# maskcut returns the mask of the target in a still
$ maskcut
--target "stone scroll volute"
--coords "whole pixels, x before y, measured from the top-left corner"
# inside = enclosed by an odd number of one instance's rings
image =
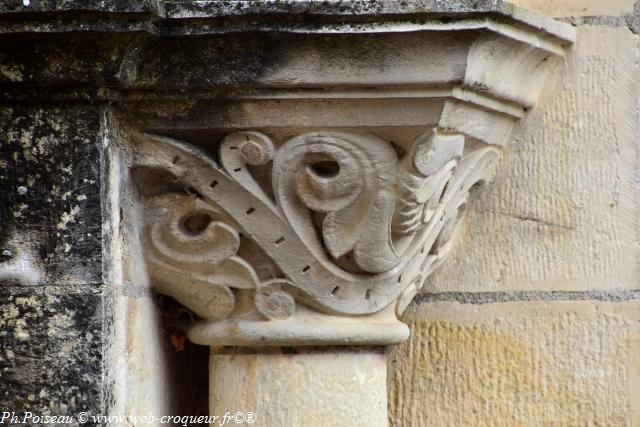
[[[397,319],[436,268],[444,263],[456,243],[456,232],[475,188],[491,179],[518,123],[540,98],[557,60],[567,54],[576,34],[572,27],[501,3],[460,9],[438,1],[423,9],[390,4],[383,23],[375,13],[370,17],[323,16],[328,22],[290,22],[290,14],[280,15],[271,3],[248,34],[203,9],[201,44],[180,79],[162,78],[171,67],[173,52],[162,47],[162,40],[145,40],[129,49],[148,53],[127,66],[129,82],[166,86],[166,97],[154,102],[141,101],[131,91],[121,112],[143,219],[139,227],[142,255],[151,284],[192,311],[196,320],[188,328],[188,339],[204,345],[388,345],[406,340],[409,328]]]
[[[154,287],[188,307],[201,320],[192,325],[189,337],[196,342],[228,344],[265,343],[269,344],[376,343],[398,342],[407,337],[406,327],[395,318],[404,310],[431,272],[443,262],[449,252],[472,187],[490,180],[501,153],[490,146],[465,150],[465,136],[435,128],[417,137],[404,152],[375,134],[327,130],[304,133],[284,141],[273,141],[268,135],[255,131],[229,132],[219,144],[218,160],[187,143],[149,134],[135,134],[133,174],[142,196],[146,219],[141,230],[146,264]]]

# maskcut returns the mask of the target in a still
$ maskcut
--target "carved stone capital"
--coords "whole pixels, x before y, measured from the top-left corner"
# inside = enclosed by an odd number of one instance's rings
[[[350,89],[303,90],[290,82],[288,87],[241,95],[244,119],[226,126],[213,151],[156,134],[137,132],[130,137],[133,154],[132,172],[139,189],[145,218],[141,231],[146,266],[155,289],[187,306],[199,319],[190,326],[189,338],[198,344],[219,345],[392,344],[408,338],[408,328],[397,320],[429,275],[448,258],[472,189],[491,180],[514,124],[537,100],[549,67],[546,60],[562,54],[572,38],[570,30],[555,23],[545,28],[524,22],[487,19],[480,24],[463,15],[446,26],[425,30],[425,41],[450,31],[450,46],[438,48],[435,61],[422,72],[437,75],[442,67],[462,67],[458,81],[442,77],[441,87],[396,83],[394,91],[363,70],[363,80]],[[358,113],[366,110],[364,98],[380,100],[419,99],[423,104],[388,103],[392,117],[412,116],[411,108],[427,107],[440,113],[419,123],[422,131],[389,140],[389,131],[377,132],[375,124],[359,125]],[[298,127],[290,124],[284,108],[246,115],[248,101],[258,106],[266,99],[287,99],[286,109],[316,99],[350,100],[350,110],[319,112],[317,119],[306,117]],[[274,131],[274,111],[280,111],[285,131]],[[370,85],[377,86],[378,92],[357,92]],[[398,131],[404,124],[385,125]],[[304,65],[298,72],[306,78]]]

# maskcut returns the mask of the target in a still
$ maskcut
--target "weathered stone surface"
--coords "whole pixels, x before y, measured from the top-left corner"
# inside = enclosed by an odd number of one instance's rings
[[[528,98],[531,73],[507,74],[480,66],[470,80],[462,72],[468,58],[458,54],[452,63],[442,60],[446,38],[420,43],[422,30],[440,34],[453,18],[479,11],[482,18],[456,28],[460,44],[493,19],[502,30],[511,16],[524,21],[511,36],[534,30],[529,45],[548,50],[565,33],[560,26],[496,0],[414,1],[266,2],[170,1],[12,0],[0,3],[0,32],[7,33],[0,41],[0,88],[3,97],[41,103],[38,107],[8,105],[0,123],[0,162],[0,245],[0,284],[0,353],[0,406],[12,395],[11,409],[112,411],[116,414],[195,413],[202,406],[195,403],[206,369],[189,344],[179,353],[169,346],[157,304],[147,284],[141,253],[123,247],[122,242],[133,235],[136,212],[130,197],[110,207],[107,269],[111,275],[105,302],[105,324],[100,325],[101,296],[93,294],[101,281],[100,203],[109,204],[120,196],[115,187],[98,197],[100,115],[90,105],[97,100],[111,100],[131,116],[105,126],[108,132],[120,125],[196,141],[201,148],[235,130],[255,129],[285,140],[320,128],[334,130],[362,128],[393,141],[408,141],[437,124],[445,100],[426,109],[422,97],[460,97],[446,106],[449,118],[439,124],[469,134],[471,150],[479,140],[503,147],[514,122],[536,100]],[[507,290],[637,288],[636,122],[637,37],[623,28],[584,27],[578,49],[551,96],[528,118],[500,172],[510,174],[477,200],[451,265],[427,287],[428,291],[498,291]],[[399,350],[401,371],[393,373],[392,424],[507,425],[534,423],[623,425],[638,422],[637,392],[637,301],[619,304],[554,302],[474,306],[443,303],[414,307],[408,318],[414,327],[414,340]],[[334,414],[350,417],[340,424],[353,425],[384,407],[376,396],[351,389],[350,375],[357,374],[362,388],[384,388],[379,354],[375,361],[323,359],[304,365],[301,355],[278,355],[276,362],[251,355],[217,355],[225,360],[211,371],[221,379],[213,396],[223,410],[232,409],[233,399],[267,396],[263,412],[276,417],[288,410],[286,398],[298,399],[298,410],[321,424],[338,424]],[[315,98],[304,104],[288,93],[253,103],[245,97],[217,102],[216,95],[237,96],[231,89],[246,84],[306,86],[316,78],[320,90],[304,92]],[[532,5],[559,15],[628,14],[629,1],[598,2],[563,4],[532,0]],[[295,53],[313,54],[307,63],[295,55],[281,55],[290,35],[235,37],[239,45],[254,37],[249,51],[221,42],[223,32],[249,29],[269,32],[285,28],[306,44]],[[384,36],[332,37],[330,32],[372,30],[371,22],[382,18],[384,31],[403,31],[397,42],[380,47]],[[268,298],[282,290],[269,288],[260,304],[267,317],[278,319],[291,311],[288,304],[272,306]],[[364,75],[385,87],[382,91],[339,89],[327,97],[328,86],[359,83]],[[440,91],[441,86],[462,82],[492,96],[462,99],[465,92]],[[128,183],[115,178],[129,174],[126,162],[108,178],[132,191]],[[395,84],[426,83],[430,90],[399,91]],[[132,258],[131,271],[115,273],[121,255]],[[489,40],[475,49],[477,59],[498,47]],[[52,148],[41,154],[28,141],[50,140]],[[50,103],[58,98],[84,100],[86,106]],[[318,401],[308,400],[299,385],[306,380]],[[523,51],[517,41],[501,54],[508,58]],[[345,73],[345,69],[372,65],[366,74]],[[44,190],[28,183],[30,174],[43,179]],[[80,350],[75,353],[60,336],[71,337]],[[419,74],[431,64],[446,72]],[[475,115],[465,115],[465,108],[478,101]],[[542,54],[529,64],[548,64]],[[505,84],[517,93],[505,97]],[[42,131],[29,131],[43,120]],[[426,10],[440,14],[431,21]],[[385,51],[394,58],[384,65]],[[105,346],[97,349],[100,332]],[[22,343],[27,333],[34,342]]]
[[[35,414],[68,415],[75,416],[80,410],[96,414],[102,413],[102,386],[101,365],[103,356],[102,343],[102,320],[101,297],[99,293],[68,289],[64,292],[41,292],[35,288],[11,287],[5,282],[0,282],[0,406],[3,411],[30,411]]]
[[[21,104],[5,105],[0,107],[0,278],[6,284],[32,285],[99,284],[102,280],[102,230],[100,168],[100,112],[93,107],[63,104],[38,107]]]
[[[98,414],[103,412],[102,360],[103,356],[102,301],[102,270],[101,155],[100,151],[101,113],[98,106],[68,103],[4,103],[0,108],[0,406],[5,411],[27,411],[43,415],[76,415],[80,410]],[[7,67],[0,72],[6,76]]]
[[[136,416],[151,414],[158,416],[167,415],[201,415],[207,413],[208,401],[208,365],[209,347],[191,344],[179,328],[184,321],[180,316],[188,316],[173,300],[152,295],[127,282],[105,300],[105,312],[112,317],[104,320],[104,330],[113,329],[103,334],[105,340],[103,370],[103,407],[102,412],[120,416]]]
[[[543,22],[554,26],[552,22],[545,17],[515,6],[515,2],[508,2],[501,0],[453,0],[444,2],[439,0],[410,0],[404,1],[374,0],[346,0],[334,1],[312,0],[291,0],[259,1],[241,0],[222,1],[216,0],[183,1],[169,0],[142,0],[134,2],[127,2],[115,0],[67,0],[56,2],[48,0],[8,0],[0,4],[0,14],[10,17],[17,13],[31,12],[34,16],[38,13],[55,12],[68,15],[75,13],[81,18],[86,18],[88,12],[112,13],[115,18],[138,18],[133,20],[124,19],[125,25],[135,26],[138,22],[152,17],[155,21],[165,19],[181,20],[197,18],[204,19],[216,19],[234,17],[254,18],[249,24],[255,24],[262,18],[272,18],[276,16],[289,22],[331,21],[346,16],[367,17],[375,21],[384,22],[387,18],[409,13],[418,19],[427,14],[447,14],[490,13],[522,20],[532,26],[544,26]],[[110,27],[122,23],[120,22],[94,22],[84,29],[98,26]],[[47,22],[39,26],[32,22],[33,29],[50,30],[56,27]],[[156,22],[147,22],[140,29],[149,30]],[[198,28],[191,28],[187,26],[186,31],[198,32]],[[118,16],[117,13],[128,13],[130,16]]]
[[[56,87],[65,84],[71,86],[76,90],[89,86],[94,87],[98,84],[112,84],[116,83],[122,55],[131,36],[105,33],[100,34],[92,33],[84,34],[80,37],[69,37],[63,34],[57,34],[39,37],[35,34],[1,34],[0,57],[0,83],[10,83],[17,87],[27,88],[31,85],[51,85],[44,91],[29,92],[32,100],[44,95],[49,90],[55,91]],[[11,89],[11,86],[4,86],[3,90]],[[73,90],[69,90],[66,96],[71,94]]]
[[[512,3],[530,10],[542,13],[548,16],[556,17],[587,16],[618,16],[633,13],[636,0],[608,0],[604,1],[584,0],[512,0]]]
[[[625,28],[580,27],[575,51],[559,69],[557,86],[550,85],[539,107],[526,118],[501,168],[494,188],[482,193],[468,213],[466,227],[460,236],[450,261],[431,277],[423,290],[432,291],[585,290],[638,288],[638,198],[637,145],[638,37]]]
[[[292,351],[286,348],[267,354],[217,354],[212,352],[210,366],[210,415],[222,415],[228,411],[252,411],[256,414],[255,424],[245,422],[238,425],[281,426],[307,426],[311,427],[334,426],[380,427],[386,425],[387,392],[386,358],[384,352],[379,349],[362,349],[352,348],[349,352],[339,348],[329,349]]]
[[[479,305],[451,303],[425,304],[411,307],[405,317],[412,330],[411,340],[395,349],[390,364],[390,421],[393,426],[423,425],[428,426],[464,425],[482,426],[547,425],[637,425],[640,421],[640,372],[638,365],[640,334],[640,300],[622,303],[570,302],[533,302]]]

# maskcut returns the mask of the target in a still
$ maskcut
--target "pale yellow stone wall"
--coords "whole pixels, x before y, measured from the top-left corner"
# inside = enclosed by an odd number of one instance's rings
[[[392,357],[389,383],[391,424],[400,426],[640,426],[640,301],[620,303],[579,301],[566,302],[521,302],[480,305],[453,303],[438,303],[413,307],[407,317],[413,333],[411,341],[395,349]]]
[[[466,222],[451,258],[431,279],[424,288],[427,292],[458,291],[637,289],[640,278],[638,240],[638,134],[637,130],[638,98],[638,37],[625,27],[587,25],[579,28],[576,49],[558,69],[556,81],[549,83],[543,99],[522,123],[509,146],[493,187],[485,190],[470,206]]]
[[[389,367],[389,402],[391,426],[640,426],[640,183],[638,112],[639,47],[633,24],[634,0],[516,0],[519,5],[579,24],[577,44],[548,86],[543,99],[527,117],[514,136],[495,183],[472,202],[455,250],[441,270],[433,275],[404,318],[412,330],[411,340],[395,349]]]

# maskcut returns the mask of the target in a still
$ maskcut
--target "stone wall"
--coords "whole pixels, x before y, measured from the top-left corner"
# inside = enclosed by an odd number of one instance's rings
[[[100,108],[66,103],[45,104],[3,101],[0,107],[0,266],[0,406],[3,410],[63,413],[69,411],[98,411],[102,404],[101,362],[103,357],[102,340],[102,240]],[[5,81],[20,74],[20,70],[4,67],[0,73]]]
[[[296,114],[282,115],[277,108],[216,105],[181,99],[178,90],[166,96],[167,105],[146,95],[172,79],[203,92],[233,83],[246,84],[269,76],[281,59],[275,50],[249,57],[246,62],[220,61],[203,41],[198,58],[207,67],[191,68],[189,44],[176,40],[171,63],[156,59],[165,49],[143,30],[151,21],[151,1],[125,2],[70,0],[59,3],[23,0],[0,3],[0,410],[52,414],[149,412],[198,415],[207,408],[207,348],[191,344],[173,330],[175,302],[157,297],[148,287],[131,238],[134,210],[128,178],[126,145],[118,146],[121,128],[146,120],[152,130],[206,145],[212,137],[211,128],[242,128],[245,117],[267,113],[264,128],[300,125],[298,117],[330,118],[335,128],[335,118],[313,104]],[[542,100],[520,125],[493,183],[471,203],[451,258],[433,275],[403,317],[413,332],[410,340],[389,352],[389,418],[391,426],[428,425],[640,425],[640,309],[638,157],[639,5],[633,0],[517,0],[513,2],[578,26],[578,42],[547,86]],[[384,126],[411,129],[412,123],[440,113],[418,108],[420,101],[395,100],[406,105],[407,113],[391,117],[371,99],[371,111],[362,110],[361,125],[384,132]],[[494,2],[459,0],[451,4],[479,9]],[[236,58],[235,47],[219,43],[221,54]],[[348,112],[351,106],[333,100],[330,108]],[[128,61],[137,54],[146,59],[138,69]],[[266,38],[248,44],[263,53]],[[339,72],[344,64],[335,60],[332,71]],[[318,73],[330,83],[333,73]],[[386,3],[371,0],[372,10]],[[263,104],[286,105],[286,99]],[[74,28],[81,21],[92,28]],[[217,110],[216,122],[208,115]]]
[[[517,0],[518,4],[578,25],[577,44],[545,92],[545,96],[520,127],[497,182],[478,197],[468,215],[466,225],[450,261],[434,274],[404,317],[413,330],[410,341],[395,349],[390,365],[390,421],[396,425],[640,425],[640,329],[639,211],[638,182],[638,30],[633,1],[555,1]]]

